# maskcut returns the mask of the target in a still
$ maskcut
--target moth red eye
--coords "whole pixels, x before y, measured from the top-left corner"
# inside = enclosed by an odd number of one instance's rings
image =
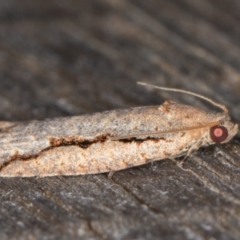
[[[210,136],[213,141],[217,143],[223,142],[227,137],[228,135],[228,131],[225,127],[221,126],[213,126],[215,127],[211,127],[210,132]]]

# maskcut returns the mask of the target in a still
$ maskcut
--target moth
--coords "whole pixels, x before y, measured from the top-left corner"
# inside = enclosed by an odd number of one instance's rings
[[[148,163],[150,161],[161,160],[167,158],[175,158],[183,155],[188,156],[194,151],[201,147],[217,143],[226,143],[238,132],[238,125],[232,122],[226,107],[198,94],[181,90],[159,87],[142,83],[138,83],[163,90],[179,92],[190,94],[203,99],[222,109],[221,113],[209,113],[196,107],[181,104],[171,101],[165,101],[162,105],[154,106],[137,107],[128,109],[121,109],[73,117],[50,119],[42,121],[16,122],[0,122],[0,177],[29,177],[36,176],[41,177],[59,175],[76,175],[112,172]]]

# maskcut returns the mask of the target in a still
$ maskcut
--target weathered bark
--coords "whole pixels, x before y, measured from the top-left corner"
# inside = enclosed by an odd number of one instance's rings
[[[234,119],[240,122],[240,90],[239,83],[240,55],[239,0],[210,1],[204,0],[179,0],[167,1],[163,0],[139,1],[112,0],[52,1],[9,0],[0,2],[0,121],[14,122],[73,116],[121,108],[127,109],[133,107],[162,104],[163,100],[169,99],[179,103],[198,107],[208,112],[212,110],[199,100],[185,95],[156,91],[149,91],[136,85],[136,81],[144,81],[157,85],[185,89],[205,95],[227,106]],[[179,168],[175,161],[168,159],[117,172],[109,180],[106,174],[76,176],[68,177],[60,176],[41,178],[0,178],[0,239],[150,239],[240,239],[240,199],[239,186],[240,178],[239,135],[229,143],[202,148],[184,164],[184,168]]]

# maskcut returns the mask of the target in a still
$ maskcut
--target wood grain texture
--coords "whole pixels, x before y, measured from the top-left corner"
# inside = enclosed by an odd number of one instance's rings
[[[146,90],[135,85],[136,81],[147,81],[152,84],[185,89],[206,95],[227,106],[236,121],[240,122],[240,82],[239,15],[240,5],[238,0],[209,1],[205,0],[180,0],[166,1],[162,0],[138,1],[113,0],[53,1],[8,0],[0,2],[0,119],[4,121],[18,121],[77,115],[119,108],[159,104],[165,99],[196,106],[209,111],[211,107],[197,99],[183,95]],[[106,174],[72,177],[31,178],[0,179],[0,239],[211,239],[240,239],[240,195],[239,191],[240,173],[240,157],[239,136],[232,141],[228,144],[203,148],[185,164],[185,171],[179,168],[174,161],[168,159],[160,162],[118,172],[109,180]]]

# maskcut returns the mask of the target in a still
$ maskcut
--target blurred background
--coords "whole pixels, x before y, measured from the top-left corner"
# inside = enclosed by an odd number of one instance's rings
[[[4,121],[18,121],[68,116],[120,108],[160,104],[166,99],[200,107],[209,111],[214,108],[209,104],[190,96],[150,90],[136,84],[137,80],[161,86],[179,88],[200,93],[226,105],[235,120],[240,122],[240,2],[236,0],[211,1],[207,0],[100,0],[44,0],[0,0],[0,119]],[[198,158],[189,162],[190,174],[178,169],[170,160],[124,171],[115,174],[112,181],[105,174],[91,176],[18,179],[0,179],[0,217],[1,239],[216,239],[240,239],[239,143],[236,139],[225,147],[214,147],[200,151]]]
[[[176,0],[172,1],[156,0],[146,1],[98,0],[40,1],[30,1],[0,0],[0,99],[1,103],[0,116],[2,120],[26,120],[67,115],[73,115],[109,109],[160,103],[166,98],[178,100],[186,97],[186,102],[195,101],[197,106],[199,101],[188,96],[184,97],[170,93],[146,93],[146,89],[135,85],[137,81],[143,81],[163,86],[177,87],[201,93],[229,106],[235,118],[239,119],[239,70],[240,62],[239,37],[240,33],[239,24],[239,1]]]

